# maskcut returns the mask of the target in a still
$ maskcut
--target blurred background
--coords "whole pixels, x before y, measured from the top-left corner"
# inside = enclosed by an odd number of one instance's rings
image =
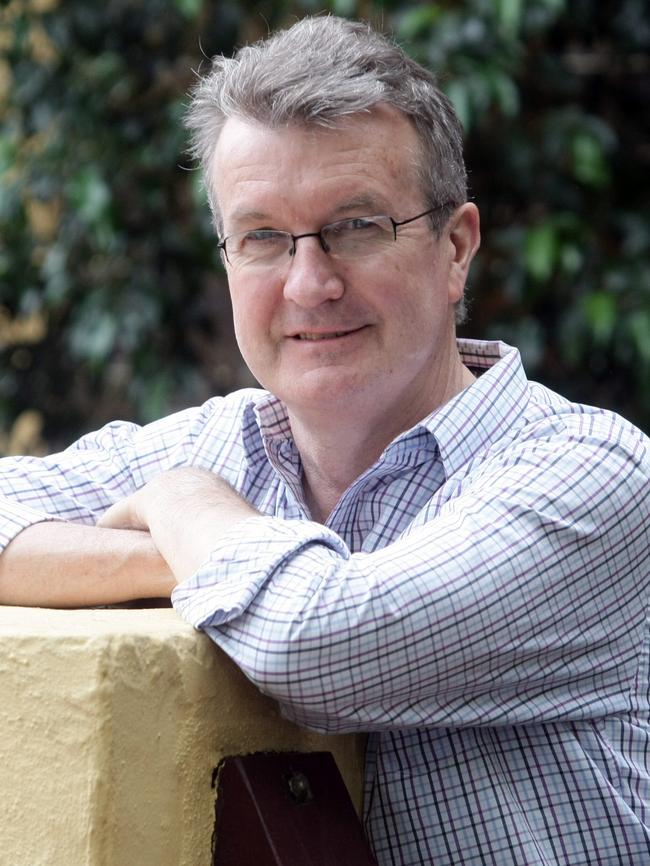
[[[470,279],[470,317],[464,335],[504,339],[520,347],[530,376],[580,401],[614,408],[650,432],[650,17],[645,0],[472,0],[439,3],[339,0],[312,2],[189,0],[0,0],[0,453],[40,453],[62,447],[83,432],[116,417],[142,422],[252,382],[233,342],[227,289],[199,177],[185,152],[184,107],[197,70],[207,70],[210,58],[312,12],[326,11],[366,19],[397,38],[412,56],[434,70],[465,125],[472,196],[482,211],[483,247]]]

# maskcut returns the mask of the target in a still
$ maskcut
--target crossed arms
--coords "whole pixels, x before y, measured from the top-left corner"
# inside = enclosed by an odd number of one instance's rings
[[[327,527],[307,520],[291,490],[291,476],[281,479],[255,440],[244,453],[241,414],[232,416],[236,436],[224,430],[225,405],[215,429],[207,418],[183,417],[134,432],[123,424],[104,430],[50,462],[11,462],[0,480],[11,494],[4,502],[0,536],[15,536],[0,558],[0,590],[4,603],[76,605],[174,593],[175,608],[223,647],[255,683],[285,704],[285,712],[297,721],[327,730],[466,724],[502,724],[601,716],[626,709],[642,643],[649,578],[647,568],[650,491],[646,440],[625,430],[613,442],[589,430],[573,443],[558,422],[546,426],[538,439],[507,442],[471,469],[461,463],[456,474],[435,476],[435,462],[378,465],[368,489],[384,491],[383,507],[352,493]],[[357,528],[369,515],[375,520],[361,536]],[[49,507],[56,521],[40,524]],[[255,505],[249,506],[229,485]]]
[[[94,527],[59,521],[36,523],[19,533],[0,556],[0,603],[9,604],[57,607],[81,606],[169,596],[174,586],[194,573],[211,552],[214,540],[238,522],[257,513],[217,475],[204,469],[185,467],[161,473],[134,493],[110,507]]]

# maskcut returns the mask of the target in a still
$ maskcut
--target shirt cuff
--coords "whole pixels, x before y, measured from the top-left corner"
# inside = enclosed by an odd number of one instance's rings
[[[346,560],[350,557],[350,551],[338,535],[321,524],[310,521],[293,521],[271,517],[255,516],[242,521],[222,537],[206,561],[194,575],[177,585],[172,593],[172,603],[185,620],[197,628],[222,625],[241,615],[268,581],[280,569],[286,566],[290,560],[312,545],[323,545]]]

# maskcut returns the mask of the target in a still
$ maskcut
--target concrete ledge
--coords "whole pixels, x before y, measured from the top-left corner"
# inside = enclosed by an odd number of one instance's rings
[[[172,609],[134,610],[121,609],[60,611],[0,606],[0,864],[8,866],[209,866],[215,794],[211,786],[211,772],[222,757],[262,750],[332,750],[356,805],[360,806],[364,744],[362,736],[327,737],[310,732],[281,719],[276,705],[257,691],[209,639],[185,624]]]

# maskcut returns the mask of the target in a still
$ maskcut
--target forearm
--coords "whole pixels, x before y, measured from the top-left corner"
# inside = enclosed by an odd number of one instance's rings
[[[111,529],[59,522],[44,522],[26,528],[9,544],[0,556],[0,604],[55,607],[73,607],[122,602],[140,598],[168,597],[175,583],[169,567],[158,551],[148,533],[135,530]]]

